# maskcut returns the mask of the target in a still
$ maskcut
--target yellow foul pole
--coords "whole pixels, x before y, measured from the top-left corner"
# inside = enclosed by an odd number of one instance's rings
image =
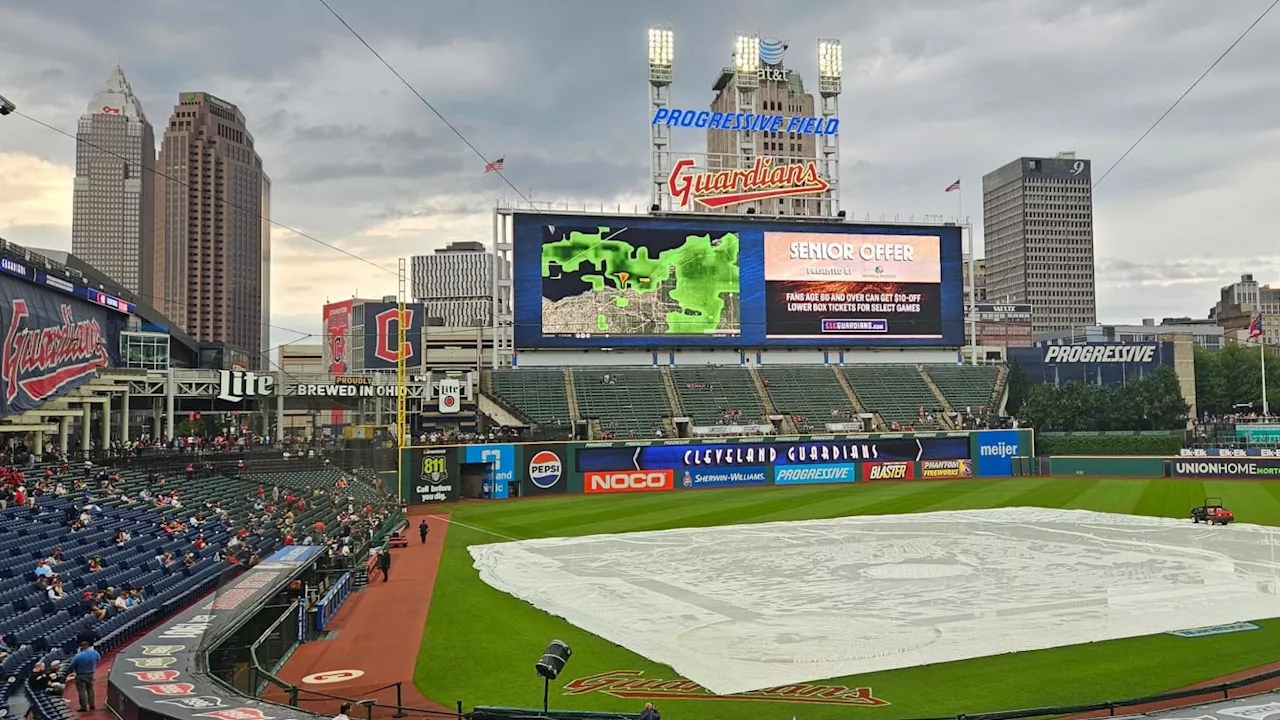
[[[396,429],[397,473],[397,495],[403,501],[404,448],[408,446],[407,413],[407,353],[405,349],[407,338],[408,315],[406,305],[406,258],[399,258],[398,272],[397,373]]]

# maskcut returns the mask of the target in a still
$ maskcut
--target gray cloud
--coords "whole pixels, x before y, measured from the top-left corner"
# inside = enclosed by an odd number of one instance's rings
[[[816,37],[838,37],[844,41],[846,73],[841,103],[843,204],[858,218],[955,214],[958,196],[941,191],[958,176],[981,244],[980,176],[1015,157],[1075,149],[1103,172],[1262,9],[1257,3],[1221,5],[1191,0],[1095,0],[1081,5],[1045,0],[990,0],[983,2],[833,0],[601,3],[584,0],[523,3],[489,0],[453,4],[332,0],[339,11],[489,158],[506,157],[508,178],[537,199],[590,205],[643,202],[649,186],[643,26],[670,21],[676,29],[675,106],[703,107],[712,99],[711,82],[729,58],[734,32],[755,30],[791,41],[788,62],[814,87]],[[119,57],[155,124],[163,124],[181,90],[206,89],[242,106],[273,180],[273,217],[295,228],[384,262],[457,239],[488,239],[492,203],[504,193],[501,183],[468,148],[319,6],[313,2],[192,4],[178,0],[140,0],[110,7],[91,0],[38,4],[0,0],[0,91],[39,119],[71,132],[90,96]],[[1118,321],[1143,316],[1202,315],[1222,285],[1249,269],[1265,282],[1280,275],[1270,220],[1275,168],[1279,161],[1280,77],[1273,72],[1274,48],[1280,45],[1280,16],[1259,26],[1096,192],[1101,317]],[[280,231],[280,246],[290,259],[275,269],[278,316],[316,317],[325,294],[394,292],[394,278]],[[0,125],[0,153],[28,153],[66,167],[74,162],[74,142],[16,117]],[[53,245],[58,228],[25,229],[19,218],[0,230],[20,243],[24,233]],[[676,133],[676,149],[702,150],[698,136]],[[731,17],[751,17],[755,27],[733,27]]]

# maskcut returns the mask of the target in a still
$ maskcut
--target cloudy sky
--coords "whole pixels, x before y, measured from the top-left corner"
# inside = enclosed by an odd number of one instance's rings
[[[788,63],[814,85],[816,37],[837,37],[844,43],[845,75],[842,103],[842,204],[859,218],[956,214],[958,196],[942,190],[959,176],[980,247],[982,174],[1018,156],[1074,150],[1101,174],[1272,1],[1114,0],[1081,3],[1053,0],[760,2],[755,0],[550,1],[331,0],[333,7],[489,158],[504,156],[510,181],[535,199],[632,208],[645,205],[648,153],[645,25],[670,22],[676,30],[675,106],[709,104],[716,71],[730,61],[733,35],[750,31],[791,41]],[[315,0],[225,0],[215,3],[162,0],[32,2],[0,0],[0,91],[33,117],[69,132],[112,67],[120,62],[154,124],[163,125],[182,90],[206,90],[241,106],[273,182],[273,219],[385,267],[455,240],[490,240],[493,206],[503,189],[475,155]],[[1097,189],[1095,201],[1100,317],[1105,323],[1207,313],[1221,285],[1251,271],[1263,282],[1280,282],[1280,244],[1274,214],[1280,153],[1280,11],[1269,16]],[[0,122],[0,235],[20,244],[69,249],[74,140],[12,115]],[[273,344],[318,332],[324,300],[395,293],[395,276],[279,228],[274,232]]]

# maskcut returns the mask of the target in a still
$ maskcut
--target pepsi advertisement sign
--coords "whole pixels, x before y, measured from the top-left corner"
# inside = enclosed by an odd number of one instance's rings
[[[614,471],[626,469],[645,470],[673,470],[682,475],[685,470],[772,466],[811,465],[827,465],[867,461],[890,462],[905,462],[932,459],[949,459],[969,457],[969,439],[963,436],[935,438],[845,439],[694,445],[677,444],[628,447],[582,447],[576,451],[576,470],[581,473]]]
[[[741,467],[718,469],[697,468],[685,471],[680,484],[682,488],[693,488],[761,486],[768,484],[768,471],[766,467],[760,466]]]
[[[521,481],[522,494],[528,496],[561,494],[569,491],[567,477],[566,446],[533,446],[520,446],[523,454]]]

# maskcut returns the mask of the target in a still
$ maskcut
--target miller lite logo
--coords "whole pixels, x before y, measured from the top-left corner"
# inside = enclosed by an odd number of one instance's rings
[[[534,454],[529,463],[529,479],[537,488],[548,489],[556,485],[562,477],[563,467],[561,459],[554,451],[543,450]]]
[[[75,320],[71,305],[60,305],[60,324],[48,327],[27,327],[30,311],[26,300],[15,298],[0,358],[0,375],[3,379],[5,405],[12,405],[22,394],[38,405],[69,386],[93,374],[100,368],[108,367],[110,360],[106,344],[105,332],[96,319]]]
[[[400,356],[396,348],[399,343],[399,316],[400,312],[398,308],[393,308],[378,313],[374,318],[376,330],[376,341],[374,349],[374,354],[376,358],[389,363],[398,363]],[[404,312],[404,321],[406,332],[413,327],[413,309],[406,308]],[[406,339],[402,349],[406,362],[414,357],[414,350],[412,344]]]
[[[274,377],[249,371],[233,370],[219,370],[219,391],[215,398],[228,402],[237,403],[248,397],[263,397],[272,395],[274,388]]]
[[[774,166],[772,157],[757,157],[750,169],[732,169],[713,172],[695,172],[695,160],[687,158],[676,161],[668,179],[668,190],[679,206],[688,209],[695,204],[711,209],[774,198],[823,193],[831,188],[829,182],[819,176],[816,161]]]

